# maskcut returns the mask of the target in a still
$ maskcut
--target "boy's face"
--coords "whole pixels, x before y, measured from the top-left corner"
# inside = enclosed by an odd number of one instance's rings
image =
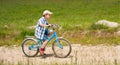
[[[51,15],[52,14],[46,14],[45,17],[47,19],[49,19]]]

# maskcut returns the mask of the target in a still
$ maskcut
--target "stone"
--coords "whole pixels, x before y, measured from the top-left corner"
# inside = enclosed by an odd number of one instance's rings
[[[116,22],[113,22],[105,20],[99,20],[99,21],[94,24],[97,24],[104,25],[108,27],[114,28],[119,26],[120,25]]]

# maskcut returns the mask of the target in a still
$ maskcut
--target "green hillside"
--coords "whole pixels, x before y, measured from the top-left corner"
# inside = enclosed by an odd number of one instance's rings
[[[20,45],[22,41],[26,35],[34,35],[34,29],[28,29],[29,26],[37,25],[36,24],[38,20],[42,15],[42,12],[46,9],[51,11],[54,13],[49,21],[49,23],[56,23],[62,26],[62,30],[57,32],[60,34],[59,35],[69,39],[72,43],[89,44],[119,44],[120,42],[120,37],[118,36],[114,36],[113,34],[116,30],[117,29],[111,31],[111,29],[106,31],[106,29],[101,31],[105,31],[100,35],[104,35],[103,36],[97,37],[94,35],[94,31],[96,33],[98,30],[91,29],[94,22],[96,22],[99,20],[103,20],[103,19],[120,23],[120,1],[118,0],[0,0],[0,45]],[[87,31],[91,31],[87,34],[83,35],[82,33]],[[62,35],[63,34],[65,35]],[[71,35],[68,35],[69,34]],[[104,36],[105,35],[107,36]]]

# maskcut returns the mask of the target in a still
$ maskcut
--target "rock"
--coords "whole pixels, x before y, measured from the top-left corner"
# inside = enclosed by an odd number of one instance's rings
[[[105,20],[100,20],[94,24],[98,24],[103,25],[110,27],[115,28],[113,27],[118,27],[120,25],[116,22],[113,22]]]

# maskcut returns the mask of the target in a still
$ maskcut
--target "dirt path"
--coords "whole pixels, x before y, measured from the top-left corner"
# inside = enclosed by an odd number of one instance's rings
[[[82,65],[80,64],[84,65],[82,64],[87,65],[105,65],[103,64],[114,65],[116,62],[119,65],[120,65],[120,46],[105,46],[101,45],[95,46],[82,46],[78,44],[74,45],[72,45],[72,51],[69,57],[65,58],[58,58],[54,57],[53,51],[52,51],[51,47],[47,47],[46,52],[47,54],[46,58],[43,59],[38,53],[38,56],[30,58],[26,57],[25,56],[22,51],[21,48],[22,47],[8,47],[10,48],[6,47],[8,48],[4,47],[0,47],[0,61],[3,61],[5,63],[13,63],[15,64],[22,63],[24,64],[29,62],[34,64],[35,65],[47,64],[56,63],[65,64],[65,63],[69,64]]]

